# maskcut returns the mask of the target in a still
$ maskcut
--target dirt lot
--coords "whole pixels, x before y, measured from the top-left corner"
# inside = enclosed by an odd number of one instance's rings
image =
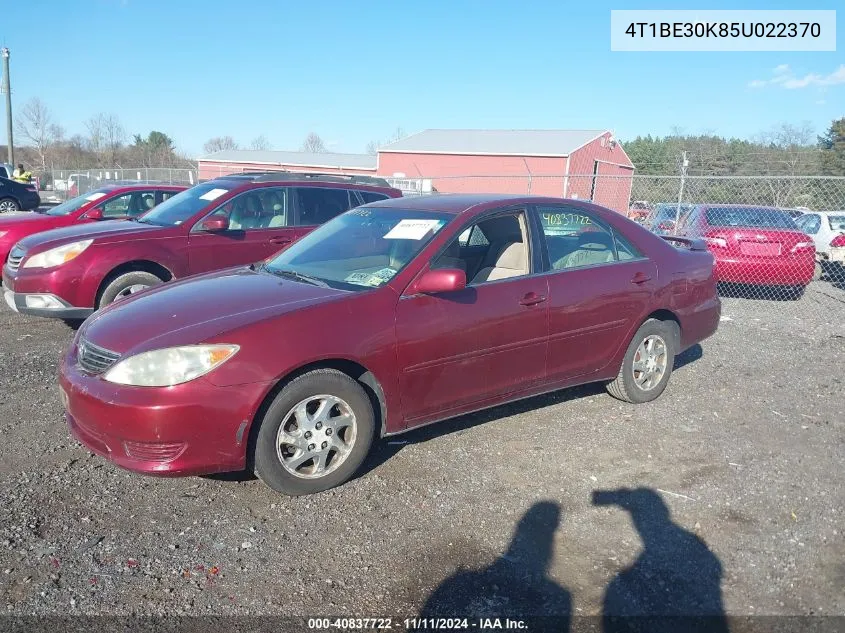
[[[54,380],[56,359],[73,334],[63,323],[0,312],[0,601],[8,614],[321,614],[401,617],[447,611],[504,616],[527,610],[583,615],[665,609],[678,613],[779,614],[845,614],[845,479],[845,413],[843,407],[845,344],[845,292],[824,281],[816,282],[801,301],[777,303],[726,298],[719,334],[681,357],[667,392],[655,403],[639,406],[621,404],[595,385],[541,397],[431,427],[380,444],[361,476],[339,489],[308,498],[284,498],[251,479],[152,479],[121,471],[80,447],[67,434]],[[594,499],[595,490],[618,490]]]

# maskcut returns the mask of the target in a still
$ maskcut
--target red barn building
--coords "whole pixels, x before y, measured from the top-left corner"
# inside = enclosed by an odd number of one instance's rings
[[[520,193],[569,197],[589,200],[624,213],[628,211],[634,165],[609,130],[462,130],[430,129],[407,137],[379,149],[377,174],[384,177],[415,179],[430,179],[433,188],[442,193],[475,192]]]
[[[535,194],[585,199],[627,214],[629,204],[634,166],[608,130],[458,130],[430,129],[409,136],[379,149],[378,156],[362,154],[319,153],[265,150],[224,150],[198,158],[198,179],[205,180],[232,173],[279,170],[333,174],[370,175],[384,177],[400,188],[425,192],[433,189],[441,193],[479,192]]]

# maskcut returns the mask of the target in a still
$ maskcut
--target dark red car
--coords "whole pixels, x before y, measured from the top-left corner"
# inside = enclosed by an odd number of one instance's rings
[[[127,185],[108,185],[62,203],[42,213],[33,213],[10,216],[0,216],[0,261],[5,262],[14,244],[25,237],[48,230],[104,219],[116,219],[136,216],[145,213],[158,204],[186,188],[187,187],[146,183]]]
[[[162,286],[107,307],[83,323],[61,364],[60,385],[71,432],[91,450],[128,469],[149,474],[181,475],[252,469],[272,488],[288,494],[308,494],[341,484],[354,474],[377,437],[399,433],[428,423],[580,383],[605,381],[613,396],[635,404],[658,398],[668,382],[676,354],[716,332],[721,308],[713,272],[713,258],[702,243],[680,239],[680,249],[613,211],[583,202],[551,198],[490,195],[459,195],[393,199],[358,207],[334,219],[259,266],[221,271]]]
[[[361,203],[402,195],[383,180],[361,176],[349,177],[279,173],[234,175],[202,183],[177,195],[132,222],[100,222],[94,225],[67,227],[28,237],[14,245],[3,271],[6,302],[17,311],[38,316],[80,320],[109,303],[171,279],[258,261],[276,252],[325,221]]]
[[[769,207],[734,205],[699,205],[684,219],[678,231],[679,235],[703,239],[716,259],[716,277],[719,282],[786,289],[792,298],[800,297],[804,289],[813,280],[815,265],[815,246],[812,238],[801,231],[791,217],[782,210]]]

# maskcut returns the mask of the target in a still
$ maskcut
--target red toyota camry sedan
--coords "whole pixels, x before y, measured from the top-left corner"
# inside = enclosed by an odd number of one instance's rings
[[[314,493],[343,483],[355,474],[376,438],[514,400],[583,383],[603,381],[613,396],[633,404],[651,401],[664,392],[676,354],[716,332],[721,310],[714,277],[714,259],[702,242],[657,236],[617,213],[585,202],[552,198],[491,195],[446,195],[384,200],[355,208],[333,219],[262,264],[211,273],[152,289],[98,311],[82,325],[61,364],[60,385],[70,430],[86,447],[127,469],[149,474],[186,475],[252,469],[271,488],[290,495]]]

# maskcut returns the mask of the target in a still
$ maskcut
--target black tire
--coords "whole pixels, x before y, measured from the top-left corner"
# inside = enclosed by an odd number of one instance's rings
[[[20,211],[21,209],[20,203],[16,200],[12,198],[2,198],[0,201],[0,213],[10,211]],[[1,208],[3,207],[9,207],[7,208]]]
[[[113,279],[105,288],[101,294],[97,307],[102,308],[112,303],[122,295],[120,294],[135,285],[154,286],[164,282],[163,280],[154,274],[142,271],[131,271],[120,275]]]
[[[353,476],[368,454],[373,441],[375,430],[375,418],[371,402],[366,392],[360,384],[345,373],[331,369],[318,369],[299,376],[284,386],[274,399],[260,421],[254,447],[254,473],[266,484],[275,491],[292,496],[314,494],[343,484]],[[291,410],[299,403],[308,398],[324,394],[342,399],[347,403],[356,419],[356,435],[354,443],[345,459],[333,470],[323,476],[305,479],[294,475],[283,466],[278,453],[276,443],[280,427]]]
[[[638,404],[651,401],[660,396],[665,389],[671,376],[677,347],[677,324],[671,321],[662,321],[655,319],[649,319],[640,327],[632,338],[624,357],[617,377],[606,385],[608,392],[614,397],[625,402]],[[639,345],[650,336],[660,337],[665,345],[666,352],[666,367],[658,382],[651,389],[646,390],[639,386],[635,380],[633,364]]]

